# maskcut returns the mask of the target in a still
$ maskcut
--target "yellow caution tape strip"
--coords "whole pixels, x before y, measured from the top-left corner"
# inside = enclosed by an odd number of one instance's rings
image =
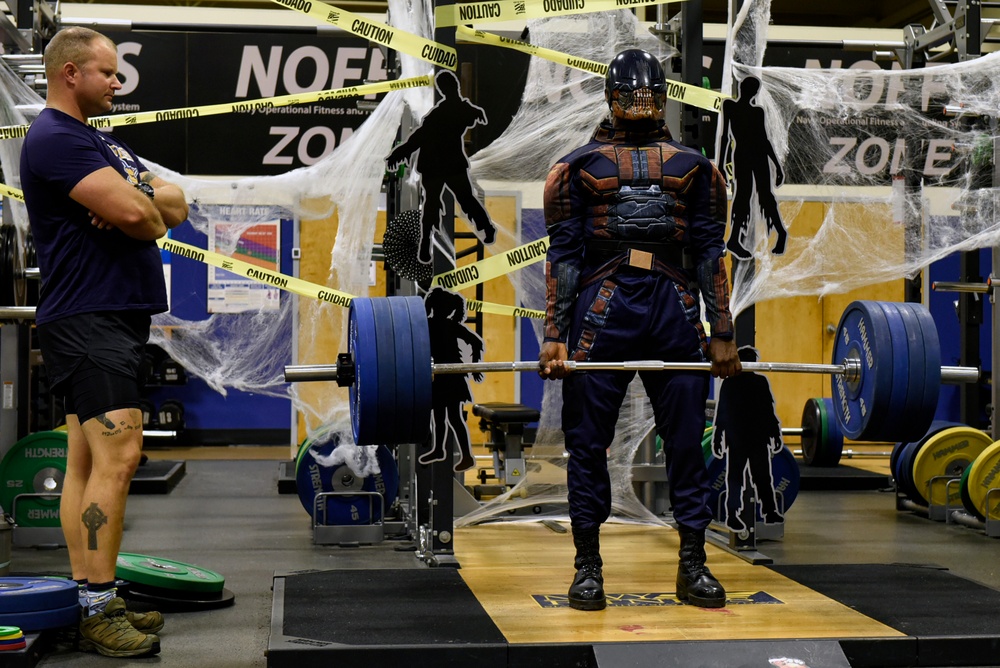
[[[234,259],[227,256],[167,238],[159,238],[156,243],[160,248],[173,254],[223,269],[258,282],[264,283],[292,293],[346,307],[350,305],[352,295],[324,286],[318,285],[246,262]]]
[[[516,50],[565,66],[595,74],[601,77],[607,76],[608,64],[581,58],[528,43],[460,25],[456,29],[457,38],[466,42],[487,44]],[[718,112],[721,108],[722,101],[729,97],[705,88],[677,81],[667,80],[667,96],[672,99],[698,108]]]
[[[272,0],[281,5],[312,17],[321,22],[336,26],[347,32],[414,57],[454,71],[457,66],[457,51],[453,48],[363,17],[317,0]]]
[[[107,128],[171,120],[184,119],[231,113],[266,114],[269,109],[306,103],[321,102],[352,97],[362,97],[373,94],[433,85],[432,77],[425,76],[385,81],[343,88],[309,92],[228,103],[147,112],[96,117],[89,119],[89,125],[98,128]],[[28,125],[0,127],[0,139],[23,138],[27,132]]]
[[[462,24],[507,21],[554,17],[559,16],[625,9],[637,6],[672,3],[679,0],[509,0],[497,1],[488,1],[440,6],[435,9],[435,23],[437,27],[457,26]]]
[[[17,201],[24,202],[23,192],[18,189],[10,187],[4,184],[0,184],[0,196],[8,197]]]
[[[349,306],[353,295],[290,276],[249,263],[168,238],[157,239],[159,248],[180,256],[224,269],[233,273],[292,293],[345,307]],[[544,258],[548,245],[548,237],[514,249],[478,264],[486,264],[485,272],[493,273],[491,278],[537,262]],[[468,311],[542,319],[546,318],[544,311],[497,304],[470,299],[466,301]],[[0,195],[24,202],[23,193],[19,190],[0,183]],[[464,284],[455,284],[451,289],[471,286],[488,278]],[[464,268],[435,277],[435,285],[438,280],[461,271]],[[502,271],[499,267],[506,264],[508,271]]]
[[[432,280],[432,284],[449,290],[459,290],[483,283],[544,260],[548,249],[548,236],[475,263],[464,265],[454,270],[437,275]]]
[[[246,262],[238,260],[194,246],[166,238],[162,238],[156,241],[160,248],[180,256],[224,269],[252,280],[267,284],[292,293],[345,307],[349,306],[354,296],[325,286],[312,283]],[[468,299],[467,310],[502,315],[545,318],[544,311],[532,310]]]

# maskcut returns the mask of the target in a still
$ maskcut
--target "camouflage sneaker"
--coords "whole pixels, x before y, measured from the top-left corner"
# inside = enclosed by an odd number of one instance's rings
[[[159,653],[160,649],[159,639],[156,635],[140,633],[129,623],[123,598],[117,597],[107,604],[105,611],[82,619],[80,625],[80,634],[81,638],[79,647],[81,651],[96,652],[108,657],[133,657]]]
[[[154,611],[142,612],[126,611],[126,617],[130,623],[136,630],[146,634],[154,634],[159,632],[164,626],[164,617],[160,612]]]

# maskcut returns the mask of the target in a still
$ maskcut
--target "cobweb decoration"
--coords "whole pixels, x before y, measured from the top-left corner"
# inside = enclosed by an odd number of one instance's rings
[[[796,295],[823,296],[910,275],[952,252],[994,246],[1000,241],[992,182],[995,123],[990,116],[1000,109],[1000,55],[914,71],[781,69],[762,67],[770,4],[752,0],[734,17],[726,65],[737,80],[752,73],[763,82],[757,102],[767,113],[769,137],[785,167],[786,184],[777,191],[790,236],[785,256],[771,257],[760,225],[753,273],[737,273],[732,305],[736,313],[764,300]],[[182,186],[195,202],[243,206],[280,204],[300,220],[320,220],[335,215],[338,222],[325,284],[354,295],[366,295],[386,157],[404,117],[421,118],[433,104],[430,87],[390,92],[352,137],[318,163],[277,176],[205,181],[179,174],[147,162],[150,168]],[[296,363],[322,363],[332,337],[336,350],[345,350],[346,310],[333,304],[287,299],[280,311],[214,316],[196,323],[165,315],[156,317],[153,342],[222,394],[234,389],[288,398],[305,417],[309,437],[341,433],[343,447],[352,447],[347,390],[330,383],[284,384],[282,366],[289,352],[276,344],[294,335],[300,343]],[[511,124],[497,140],[470,158],[474,180],[508,183],[513,191],[526,181],[538,184],[558,158],[587,142],[606,111],[601,78],[532,57],[521,104]],[[463,525],[507,516],[514,507],[540,508],[539,518],[566,515],[565,456],[560,426],[561,383],[546,382],[537,441],[530,451],[525,479],[513,490],[457,522]],[[639,24],[632,13],[624,10],[527,22],[526,42],[605,63],[624,48],[641,47],[667,61],[675,53]],[[652,434],[652,412],[637,380],[623,405],[610,455],[615,518],[662,523],[668,516],[652,514],[636,497],[631,471],[637,450]],[[44,102],[5,67],[0,67],[0,124],[30,122]],[[431,39],[431,3],[390,0],[390,24]],[[504,280],[513,280],[523,307],[544,308],[543,268],[537,263]],[[820,197],[827,212],[815,234],[795,236],[796,213]],[[4,182],[18,188],[20,139],[0,142]],[[401,77],[429,75],[429,65],[402,55]],[[529,241],[501,231],[491,252],[500,252]],[[924,184],[915,190],[893,186],[910,169],[920,171]],[[10,206],[22,240],[28,227],[24,207]],[[940,112],[946,103],[964,108],[964,116],[944,117]],[[235,233],[261,222],[249,216],[235,221]],[[196,212],[190,223],[207,234],[207,220]],[[931,205],[949,215],[928,216]],[[223,239],[217,252],[232,253]],[[539,338],[541,322],[529,321]],[[843,156],[844,140],[855,143]]]

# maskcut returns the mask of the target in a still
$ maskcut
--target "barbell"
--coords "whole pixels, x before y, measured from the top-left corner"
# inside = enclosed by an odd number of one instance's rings
[[[920,304],[857,301],[850,304],[840,320],[831,364],[747,362],[742,365],[746,372],[831,374],[834,414],[843,433],[853,440],[888,441],[914,440],[925,434],[934,416],[941,382],[957,383],[979,382],[979,368],[941,366],[938,333],[928,310]],[[358,445],[413,443],[423,442],[428,435],[431,416],[431,391],[433,375],[496,372],[538,372],[538,361],[459,363],[433,363],[428,322],[422,298],[413,297],[353,298],[349,309],[347,353],[340,353],[335,364],[285,366],[284,375],[287,382],[332,381],[349,388],[352,433]],[[567,362],[571,372],[606,371],[710,371],[711,363],[636,360],[616,362]]]

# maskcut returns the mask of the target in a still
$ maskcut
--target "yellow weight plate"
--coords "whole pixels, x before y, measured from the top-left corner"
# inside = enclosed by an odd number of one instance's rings
[[[992,520],[1000,520],[1000,494],[996,493],[989,496],[989,507],[987,507],[987,495],[990,489],[1000,487],[1000,440],[987,448],[975,459],[970,468],[968,479],[968,493],[974,507],[978,509],[981,515]]]
[[[945,429],[930,437],[919,450],[914,458],[912,471],[914,486],[920,495],[915,501],[927,505],[946,505],[946,485],[942,482],[936,482],[930,492],[931,498],[927,499],[930,480],[940,476],[959,478],[967,467],[988,447],[993,443],[992,438],[983,431],[968,426],[959,426]],[[959,487],[953,484],[949,490],[947,501],[952,505],[961,506]]]

